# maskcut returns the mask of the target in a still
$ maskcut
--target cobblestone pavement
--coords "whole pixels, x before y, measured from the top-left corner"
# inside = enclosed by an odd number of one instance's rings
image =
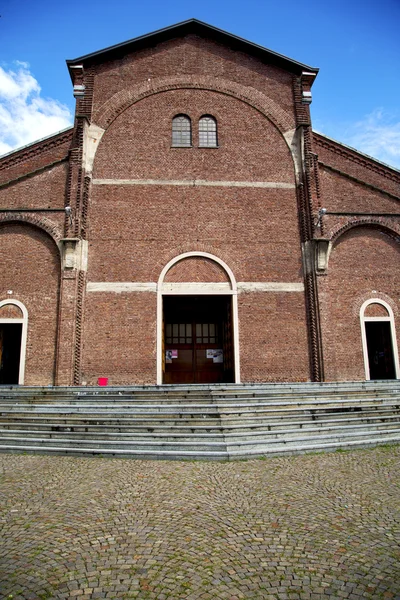
[[[400,446],[395,447],[227,463],[209,462],[157,462],[99,458],[0,455],[1,493],[0,597],[18,599],[71,598],[127,598],[168,600],[309,599],[400,599]]]

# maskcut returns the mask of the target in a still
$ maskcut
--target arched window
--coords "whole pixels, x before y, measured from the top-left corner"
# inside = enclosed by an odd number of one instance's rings
[[[28,315],[27,310],[23,304],[16,300],[4,300],[0,302],[0,385],[24,384],[25,359],[26,351],[27,331]]]
[[[191,122],[190,118],[186,115],[181,114],[175,116],[172,121],[172,147],[191,147],[192,143],[192,139]]]
[[[217,147],[217,123],[215,118],[209,115],[205,115],[200,118],[199,123],[199,147]]]
[[[395,379],[400,377],[394,317],[391,307],[384,301],[378,298],[373,298],[365,301],[360,310],[360,317],[366,380]]]

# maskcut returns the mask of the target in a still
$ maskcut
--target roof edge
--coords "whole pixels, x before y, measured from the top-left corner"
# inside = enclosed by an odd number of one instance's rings
[[[66,60],[68,68],[77,64],[87,62],[99,62],[100,57],[121,55],[131,45],[133,51],[157,44],[172,38],[193,33],[197,33],[206,37],[212,38],[235,48],[260,57],[267,56],[276,64],[287,70],[300,74],[304,70],[311,72],[316,76],[318,73],[319,69],[296,61],[252,42],[223,30],[210,25],[202,21],[193,18],[155,31],[106,48],[74,59],[70,59]]]
[[[376,158],[361,151],[351,146],[345,144],[318,131],[313,130],[313,135],[317,135],[316,136],[326,140],[346,149],[347,151],[352,152],[380,166],[384,167],[393,171],[396,175],[400,175],[400,169],[388,164],[381,161]]]
[[[47,136],[38,139],[25,145],[16,148],[0,156],[0,163],[4,159],[6,159],[17,153],[22,151],[27,150],[36,145],[49,141],[53,138],[56,138],[73,129],[73,125],[70,126]]]

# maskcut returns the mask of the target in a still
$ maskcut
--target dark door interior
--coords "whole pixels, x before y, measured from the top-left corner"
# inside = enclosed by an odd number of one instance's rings
[[[18,384],[19,380],[20,357],[22,329],[22,324],[18,323],[17,324],[1,323],[0,326],[0,384]]]
[[[163,304],[164,314],[163,334],[164,338],[164,383],[177,383],[181,384],[233,382],[233,353],[231,303],[231,296],[164,296]]]
[[[369,321],[365,322],[370,374],[370,380],[383,379],[396,379],[393,351],[390,321]]]

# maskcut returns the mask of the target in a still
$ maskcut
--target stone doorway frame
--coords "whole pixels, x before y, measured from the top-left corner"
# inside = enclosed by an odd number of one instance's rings
[[[209,253],[198,251],[194,251],[181,254],[170,260],[161,272],[157,285],[157,385],[163,385],[163,370],[162,372],[163,359],[162,355],[163,349],[163,296],[168,295],[205,295],[209,296],[216,295],[228,295],[232,297],[232,317],[233,337],[234,383],[240,383],[240,364],[239,341],[238,307],[237,296],[237,284],[233,273],[226,263],[217,257]],[[174,265],[181,261],[193,257],[206,258],[216,263],[222,267],[228,276],[229,282],[223,283],[201,283],[195,282],[175,283],[165,283],[164,280],[167,273]]]
[[[390,324],[391,339],[395,374],[396,379],[400,379],[400,369],[397,342],[395,323],[393,310],[389,304],[380,298],[375,297],[367,300],[363,303],[360,309],[360,317],[362,341],[363,356],[364,360],[365,376],[366,380],[371,380],[368,353],[368,348],[365,322],[389,322]],[[364,315],[367,307],[372,304],[378,304],[382,306],[387,310],[388,316],[368,317]]]
[[[27,338],[28,316],[28,312],[25,306],[20,301],[13,299],[8,299],[0,301],[0,309],[6,305],[12,305],[16,306],[21,310],[22,314],[22,318],[0,318],[0,324],[22,324],[21,340],[20,349],[20,359],[19,370],[18,385],[24,385],[25,367],[26,354]]]

